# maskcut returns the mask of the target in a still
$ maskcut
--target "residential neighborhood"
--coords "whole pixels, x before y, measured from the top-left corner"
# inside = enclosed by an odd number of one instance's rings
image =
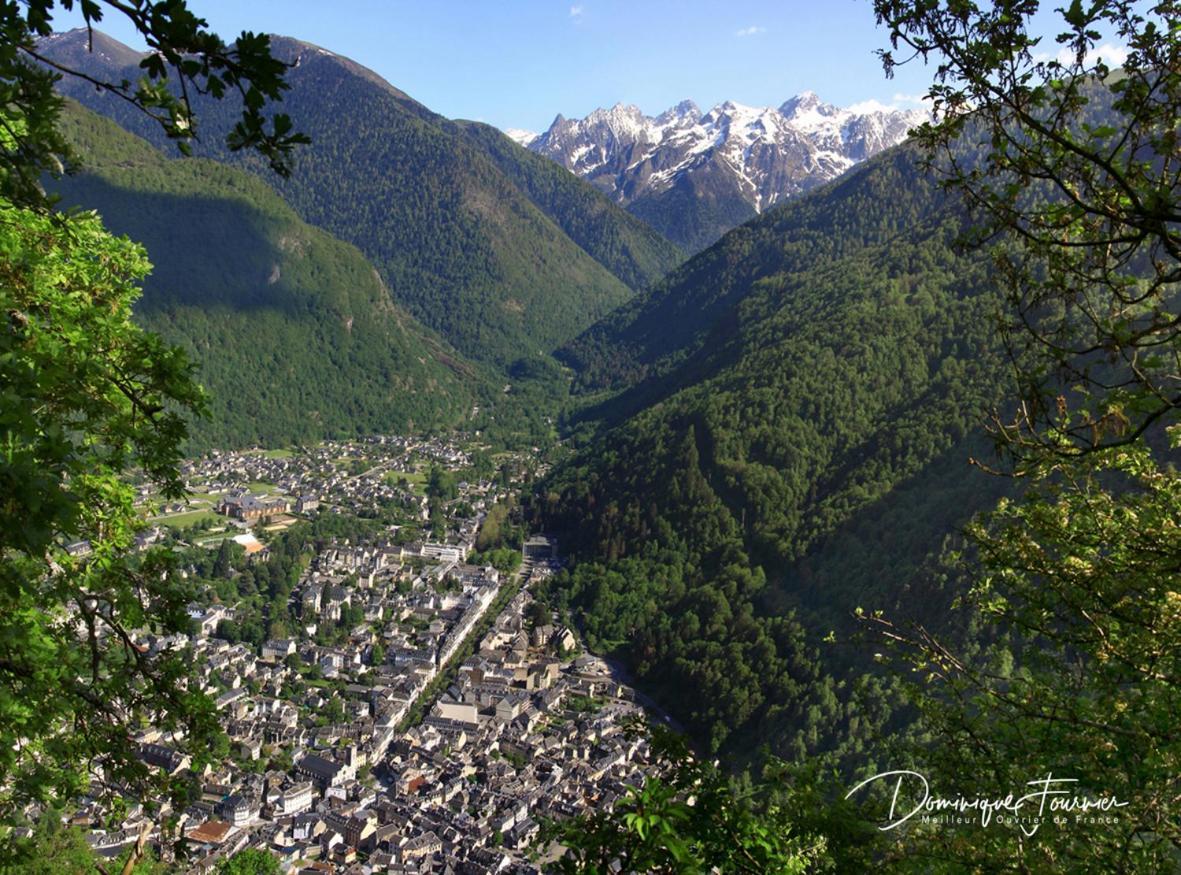
[[[545,848],[537,837],[544,821],[610,805],[652,769],[647,740],[632,728],[642,709],[608,664],[583,650],[576,632],[532,596],[530,587],[560,567],[560,545],[545,535],[511,528],[513,496],[540,463],[523,454],[480,462],[477,451],[453,441],[382,437],[294,451],[213,453],[186,464],[187,499],[161,508],[150,493],[142,494],[152,545],[172,547],[194,584],[190,635],[143,635],[142,645],[154,652],[178,650],[190,655],[230,744],[231,756],[197,770],[181,739],[149,726],[135,739],[143,763],[173,775],[191,774],[200,793],[185,809],[150,812],[132,799],[117,828],[111,830],[109,806],[98,793],[71,816],[100,853],[113,857],[144,833],[164,846],[159,824],[174,816],[190,871],[206,872],[245,848],[263,849],[278,859],[284,872],[323,875],[398,872],[432,873],[535,872],[561,848]]]

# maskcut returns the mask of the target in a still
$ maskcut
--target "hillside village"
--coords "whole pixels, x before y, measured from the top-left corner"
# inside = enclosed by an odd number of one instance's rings
[[[453,441],[381,437],[289,452],[217,452],[186,464],[189,498],[161,506],[147,490],[141,496],[150,524],[141,545],[163,544],[188,557],[198,550],[215,557],[211,573],[198,561],[180,571],[196,579],[200,595],[189,604],[190,635],[143,636],[144,647],[188,650],[231,744],[231,757],[194,773],[201,797],[182,811],[147,812],[133,800],[117,829],[108,829],[111,810],[95,797],[71,816],[102,854],[114,857],[146,831],[157,842],[159,822],[176,814],[192,872],[205,872],[246,847],[265,849],[290,873],[328,875],[382,872],[535,872],[533,851],[542,821],[610,804],[651,769],[647,742],[629,728],[642,709],[608,664],[582,651],[575,632],[532,598],[530,586],[559,567],[558,544],[541,534],[523,538],[510,549],[478,551],[484,531],[540,463],[526,454],[502,458],[498,470]],[[149,727],[137,736],[141,758],[152,767],[177,775],[194,769],[176,739]],[[286,605],[268,605],[262,620],[251,617],[252,588],[274,587],[275,567],[287,568],[292,584],[275,590]],[[297,555],[285,538],[301,526],[338,532],[317,537]]]

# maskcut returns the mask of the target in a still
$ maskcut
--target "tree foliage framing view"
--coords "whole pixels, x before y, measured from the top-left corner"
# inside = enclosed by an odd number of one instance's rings
[[[157,121],[183,147],[197,132],[189,94],[240,97],[243,115],[229,137],[230,148],[257,150],[282,174],[292,147],[306,140],[282,114],[265,123],[262,108],[283,95],[285,64],[271,57],[268,37],[245,33],[228,46],[181,2],[34,0],[0,6],[0,307],[5,322],[0,334],[0,715],[0,813],[6,862],[17,866],[28,848],[13,840],[12,826],[30,805],[47,810],[85,792],[144,799],[150,821],[166,802],[181,803],[190,789],[144,764],[134,735],[146,720],[184,740],[199,762],[225,752],[211,702],[189,684],[190,660],[172,633],[187,632],[186,593],[167,556],[131,550],[141,523],[132,476],[153,481],[165,496],[180,495],[179,464],[187,417],[204,411],[205,400],[184,354],[133,324],[130,310],[149,267],[143,247],[108,234],[95,214],[54,212],[40,184],[43,176],[68,170],[74,160],[57,126],[62,103],[52,90],[55,80],[76,71],[39,62],[38,39],[52,33],[53,11],[79,9],[89,26],[110,12],[126,17],[151,47],[140,83],[93,81],[94,85],[126,100]],[[142,836],[122,866],[128,874],[145,856]]]
[[[1006,332],[1014,357],[1020,394],[1016,415],[995,420],[1000,444],[1031,463],[1073,456],[1093,449],[1134,443],[1152,424],[1175,413],[1181,402],[1181,323],[1175,297],[1181,269],[1181,155],[1177,118],[1181,102],[1181,46],[1176,31],[1181,10],[1176,3],[1075,2],[1060,11],[1062,30],[1052,41],[1031,31],[1036,2],[914,4],[879,0],[875,5],[879,22],[889,28],[893,49],[880,53],[888,76],[900,64],[917,59],[935,64],[935,81],[928,94],[936,119],[914,132],[933,170],[975,210],[970,244],[992,243],[999,283],[1007,296]],[[1127,49],[1115,69],[1108,62],[1110,43]]]
[[[1181,480],[1173,465],[1180,402],[1178,283],[1181,278],[1181,200],[1177,120],[1181,115],[1181,10],[1176,3],[1079,2],[1055,10],[1058,33],[1049,39],[1036,2],[911,3],[875,0],[878,21],[889,30],[892,49],[881,54],[887,74],[911,58],[935,64],[934,120],[916,133],[933,169],[974,211],[973,245],[990,245],[1009,310],[1002,316],[1017,379],[1015,403],[992,417],[993,433],[1013,475],[1023,478],[1027,491],[971,524],[964,553],[953,557],[968,584],[964,605],[984,618],[998,645],[971,660],[923,627],[899,627],[880,614],[867,619],[897,651],[899,670],[916,679],[914,693],[936,742],[919,754],[940,781],[940,795],[993,796],[1020,791],[1048,774],[1071,780],[1073,795],[1112,795],[1125,804],[1109,824],[1075,820],[1042,826],[1032,837],[1014,828],[916,829],[891,852],[899,868],[924,871],[1135,872],[1175,870],[1181,857],[1181,737],[1175,717],[1181,707],[1181,546],[1177,541]],[[1118,66],[1104,58],[1111,43],[1127,49]]]
[[[262,112],[267,103],[283,99],[285,64],[271,55],[269,35],[244,32],[230,46],[207,28],[207,22],[193,14],[186,3],[143,0],[30,0],[6,4],[0,12],[0,160],[0,194],[18,203],[43,204],[44,197],[40,183],[42,173],[60,173],[74,161],[72,151],[56,127],[62,99],[54,93],[54,83],[64,76],[80,78],[128,103],[155,121],[186,155],[199,130],[192,104],[196,94],[219,99],[231,94],[242,102],[242,115],[226,138],[230,150],[252,149],[260,153],[279,175],[288,175],[291,150],[309,139],[295,130],[288,115],[275,112],[268,122]],[[47,58],[39,49],[38,40],[53,34],[53,14],[58,7],[65,11],[79,10],[89,29],[103,21],[106,12],[124,16],[145,40],[149,51],[140,64],[144,74],[139,81],[105,81]]]

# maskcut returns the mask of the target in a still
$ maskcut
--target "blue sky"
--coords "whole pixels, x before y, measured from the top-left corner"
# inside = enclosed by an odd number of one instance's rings
[[[870,0],[671,2],[664,0],[418,0],[316,0],[190,0],[191,7],[226,39],[244,30],[280,33],[312,42],[365,64],[432,109],[450,117],[482,120],[499,126],[543,130],[558,112],[572,118],[617,102],[633,103],[652,115],[688,97],[705,109],[728,98],[746,104],[775,106],[802,90],[813,90],[829,103],[845,105],[873,99],[885,104],[915,105],[907,99],[924,92],[930,72],[917,65],[900,71],[894,80],[886,80],[873,50],[885,45],[885,33],[876,28]],[[139,49],[143,46],[115,15],[99,28]],[[59,30],[78,25],[76,14],[56,19]]]

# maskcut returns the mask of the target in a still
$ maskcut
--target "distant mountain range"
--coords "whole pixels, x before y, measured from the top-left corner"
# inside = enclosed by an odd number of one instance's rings
[[[693,102],[687,100],[654,117],[644,115],[637,107],[623,104],[596,110],[582,119],[565,119],[560,114],[542,135],[516,130],[505,132],[534,152],[547,156],[588,181],[679,245],[693,252],[715,241],[721,234],[779,202],[839,176],[856,163],[904,140],[909,129],[926,119],[922,111],[892,109],[873,104],[842,109],[822,102],[813,92],[804,92],[776,108],[757,108],[726,101],[703,114]]]
[[[194,153],[249,170],[272,186],[304,221],[356,246],[376,269],[393,300],[454,345],[462,355],[510,372],[522,358],[528,363],[565,342],[634,293],[659,279],[684,256],[675,246],[591,186],[516,144],[489,125],[452,121],[438,115],[363,66],[323,48],[285,37],[272,37],[274,54],[292,64],[282,108],[313,141],[298,151],[290,179],[277,179],[255,155],[228,152],[223,141],[239,110],[231,101],[199,100],[196,106],[200,137]],[[46,57],[99,79],[137,81],[141,55],[105,35],[95,34],[94,52],[87,51],[87,31],[78,30],[47,37],[40,48]],[[79,79],[66,76],[59,85],[60,91],[175,155],[158,126],[123,101]]]

